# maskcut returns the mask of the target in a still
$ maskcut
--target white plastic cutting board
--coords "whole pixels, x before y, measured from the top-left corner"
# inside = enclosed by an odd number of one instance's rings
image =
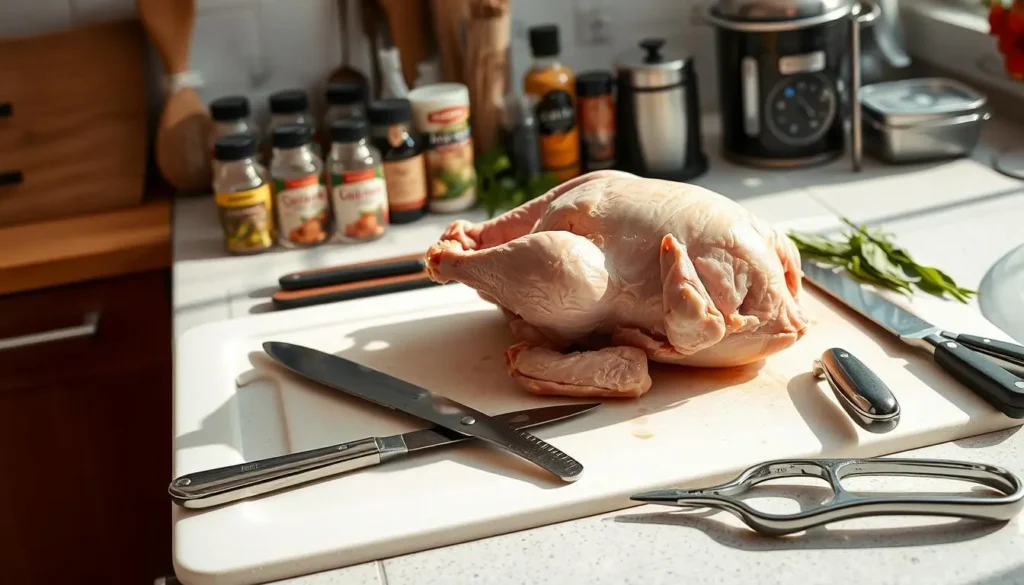
[[[876,456],[1019,425],[998,412],[946,375],[925,356],[893,340],[808,287],[804,303],[813,326],[801,341],[758,366],[723,371],[654,367],[652,391],[638,400],[610,400],[590,414],[533,431],[582,463],[586,469],[578,482],[564,485],[528,463],[487,446],[467,442],[272,495],[204,511],[174,510],[174,558],[177,575],[185,584],[257,583],[363,562],[628,507],[631,493],[673,485],[705,486],[754,463],[774,458]],[[529,396],[507,377],[502,352],[513,340],[499,311],[462,285],[447,286],[210,324],[188,331],[176,343],[174,475],[367,437],[420,428],[424,424],[311,383],[277,367],[260,349],[263,341],[282,340],[337,353],[491,413],[572,401],[567,398]],[[893,389],[903,409],[900,426],[885,435],[865,432],[850,421],[824,382],[818,382],[809,374],[813,360],[835,345],[855,353]],[[954,303],[925,299],[914,307],[922,316],[952,330],[1010,339],[972,309]]]

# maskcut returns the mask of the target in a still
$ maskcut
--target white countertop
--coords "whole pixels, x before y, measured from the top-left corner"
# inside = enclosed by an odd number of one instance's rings
[[[1002,526],[964,522],[952,528],[945,520],[869,519],[844,523],[784,539],[761,538],[727,514],[670,516],[670,524],[621,522],[615,518],[667,510],[645,506],[280,582],[305,585],[511,583],[617,584],[778,583],[944,583],[969,584],[1024,583],[1024,518]],[[718,154],[717,119],[705,119],[706,145],[712,168],[695,182],[734,198],[768,220],[795,229],[820,230],[838,226],[840,215],[859,222],[880,223],[922,262],[939,266],[963,285],[976,288],[994,263],[1024,242],[1019,220],[1024,216],[1024,183],[989,170],[992,153],[1013,146],[1024,146],[1024,132],[997,119],[990,121],[972,158],[936,164],[887,166],[866,157],[863,173],[852,173],[847,157],[818,168],[790,171],[769,171],[740,167],[723,161]],[[200,324],[268,311],[278,277],[286,272],[423,251],[455,217],[484,218],[482,211],[454,216],[430,216],[409,225],[391,226],[385,237],[369,244],[331,246],[242,257],[225,255],[212,199],[192,197],[175,201],[173,291],[175,337]],[[969,460],[1003,465],[1024,476],[1024,434],[1015,429],[915,450],[905,456]]]

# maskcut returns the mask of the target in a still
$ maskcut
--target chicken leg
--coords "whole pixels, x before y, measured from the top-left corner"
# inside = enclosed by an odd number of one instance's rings
[[[603,252],[587,238],[563,231],[529,233],[505,243],[479,250],[466,250],[458,240],[444,240],[434,245],[427,254],[428,275],[438,282],[458,281],[493,299],[512,314],[512,329],[524,342],[513,345],[506,353],[506,361],[513,378],[529,391],[540,394],[578,395],[637,396],[647,391],[651,383],[647,370],[647,356],[642,350],[631,347],[615,347],[567,353],[557,351],[571,342],[591,334],[604,318],[609,281]],[[528,331],[524,336],[523,327],[528,325]]]

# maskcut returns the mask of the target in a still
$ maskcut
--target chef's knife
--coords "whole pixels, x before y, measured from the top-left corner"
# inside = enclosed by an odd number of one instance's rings
[[[183,475],[172,481],[168,491],[174,503],[189,508],[205,508],[269,493],[349,471],[384,463],[414,452],[464,441],[472,437],[438,426],[385,437],[371,437],[350,442]],[[558,405],[510,412],[496,415],[494,419],[518,429],[550,423],[587,412],[597,407],[600,403]]]
[[[583,466],[571,457],[549,444],[525,431],[515,429],[481,412],[402,380],[343,358],[310,348],[282,342],[265,342],[263,347],[267,354],[286,367],[308,378],[341,391],[385,407],[400,411],[459,433],[474,436],[504,449],[541,467],[565,481],[576,481],[583,470]]]
[[[967,387],[1000,411],[1013,418],[1024,418],[1024,381],[990,361],[982,354],[971,350],[966,345],[942,336],[942,330],[865,288],[857,281],[830,268],[808,259],[803,259],[802,266],[805,278],[815,286],[875,323],[909,345],[925,350],[932,355],[935,362]]]

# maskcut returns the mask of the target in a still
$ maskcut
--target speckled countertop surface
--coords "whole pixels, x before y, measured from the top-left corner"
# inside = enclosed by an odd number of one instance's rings
[[[668,508],[643,506],[619,512],[581,519],[283,581],[290,585],[512,584],[517,583],[603,584],[842,583],[912,583],[973,585],[1024,583],[1024,518],[1000,525],[936,518],[869,518],[844,522],[781,539],[758,536],[729,514],[697,512],[667,514]],[[982,143],[969,160],[896,167],[866,160],[863,173],[851,173],[848,159],[800,171],[763,171],[731,165],[717,157],[717,120],[708,118],[706,147],[712,163],[709,173],[695,182],[734,198],[768,220],[799,229],[822,230],[837,226],[841,215],[860,222],[881,223],[923,262],[939,265],[966,286],[977,287],[994,263],[1024,242],[1019,220],[1024,216],[1024,183],[990,171],[992,153],[1024,144],[1021,129],[994,118],[985,128]],[[393,226],[382,240],[361,246],[335,246],[233,258],[223,254],[213,203],[206,198],[178,199],[174,211],[174,335],[205,322],[239,318],[267,310],[278,276],[289,271],[415,252],[431,243],[453,216],[431,216],[408,226]],[[957,459],[1002,465],[1024,476],[1024,434],[1017,428],[915,450],[900,456]],[[776,491],[796,499],[764,501],[765,508],[793,511],[796,505],[823,501],[822,485]],[[876,489],[899,489],[901,484],[886,483]],[[1001,315],[985,315],[999,326]]]

